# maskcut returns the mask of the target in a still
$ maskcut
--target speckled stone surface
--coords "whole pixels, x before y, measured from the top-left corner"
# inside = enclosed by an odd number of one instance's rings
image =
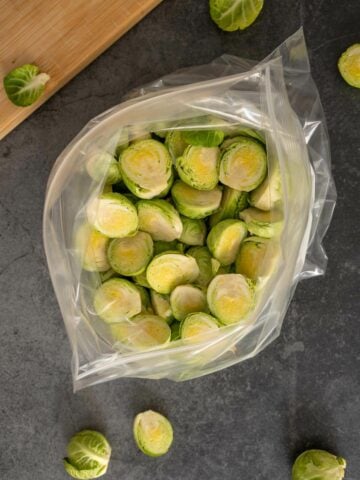
[[[337,73],[336,60],[346,47],[359,41],[359,0],[348,0],[340,5],[337,0],[268,0],[258,21],[243,33],[223,33],[209,19],[206,0],[165,0],[162,4],[0,143],[0,480],[66,480],[62,462],[67,441],[72,434],[85,427],[99,428],[107,435],[113,447],[113,455],[107,479],[112,480],[237,480],[288,480],[294,456],[307,447],[326,448],[348,459],[347,480],[358,480],[360,475],[360,360],[359,297],[359,159],[360,91],[346,85]],[[42,248],[41,220],[46,180],[56,157],[90,118],[117,103],[128,90],[181,67],[208,62],[223,52],[260,60],[302,24],[304,25],[314,77],[319,87],[328,122],[332,148],[333,170],[338,191],[338,205],[325,242],[329,263],[326,275],[300,284],[288,311],[280,337],[256,358],[211,376],[181,384],[164,381],[118,380],[73,394],[70,373],[70,348],[49,278]],[[147,458],[135,448],[131,431],[133,415],[149,406],[166,413],[174,423],[175,439],[171,453],[160,459]]]

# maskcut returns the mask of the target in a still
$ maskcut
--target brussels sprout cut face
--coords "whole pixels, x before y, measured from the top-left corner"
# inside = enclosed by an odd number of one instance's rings
[[[267,163],[266,152],[263,146],[258,142],[249,138],[242,137],[241,141],[232,145],[224,151],[221,158],[219,179],[222,183],[237,190],[245,191],[249,191],[253,190],[261,184],[265,177],[267,169]]]
[[[109,242],[109,238],[104,235],[100,232],[96,230],[88,224],[84,222],[78,229],[75,235],[75,247],[82,262],[83,270],[92,271],[104,272],[110,269],[110,265],[107,258],[107,250]]]
[[[67,456],[64,460],[64,467],[67,473],[72,477],[78,479],[95,479],[105,474],[109,464],[111,453],[111,448],[105,437],[97,431],[89,430],[84,430],[73,436],[70,441],[67,448]]]
[[[179,212],[184,216],[195,219],[201,219],[215,212],[219,208],[221,200],[222,193],[219,187],[217,187],[209,191],[200,191],[178,180],[175,182],[171,192],[175,204]]]
[[[124,321],[111,325],[111,331],[114,339],[126,345],[131,348],[142,350],[166,344],[170,341],[171,331],[169,326],[164,319],[156,315],[148,314],[139,314],[128,321]]]
[[[203,291],[200,289],[191,285],[178,285],[172,292],[170,296],[170,302],[172,311],[174,316],[176,320],[180,321],[184,320],[187,315],[193,312],[207,311],[206,297]]]
[[[40,73],[39,69],[36,65],[28,64],[23,65],[23,66],[15,68],[6,75],[3,81],[5,91],[10,101],[17,106],[25,107],[31,105],[39,99],[44,92],[46,83],[49,81],[50,77],[47,73]]]
[[[199,269],[195,260],[195,259],[190,256],[174,252],[170,253],[165,253],[155,256],[147,268],[147,279],[152,289],[159,293],[168,294],[178,285],[195,281],[199,274]]]
[[[159,293],[151,289],[151,301],[154,312],[161,317],[166,320],[166,322],[170,324],[174,317],[172,312],[170,303],[170,299],[168,295],[159,294]]]
[[[133,235],[136,233],[138,226],[138,218],[136,209],[132,202],[123,195],[116,193],[106,193],[90,202],[87,207],[87,214],[89,222],[98,230],[106,236],[114,238],[120,238]]]
[[[275,210],[270,212],[261,211],[255,208],[249,208],[240,212],[240,216],[245,222],[250,233],[254,235],[266,238],[271,238],[277,235],[281,232],[282,224],[282,216],[280,212]]]
[[[245,278],[239,274],[222,274],[214,277],[208,288],[207,295],[207,299],[210,310],[216,318],[218,318],[223,324],[227,325],[243,321],[253,307],[254,299],[254,295],[253,288]]]
[[[113,239],[110,243],[108,250],[108,256],[109,262],[114,271],[125,276],[132,276],[137,275],[145,271],[146,267],[153,255],[153,242],[151,236],[147,233],[139,231],[135,236],[123,238]]]
[[[182,181],[194,188],[201,190],[211,190],[215,188],[218,182],[219,154],[219,150],[217,147],[213,148],[209,148],[191,145],[186,148],[182,156],[176,159],[176,169]]]
[[[244,240],[240,248],[236,261],[236,273],[244,275],[250,279],[256,281],[261,277],[268,276],[271,272],[275,265],[275,262],[278,256],[278,248],[271,240],[264,238],[253,236]]]
[[[94,297],[94,307],[98,316],[108,323],[119,322],[127,318],[130,318],[141,312],[142,307],[140,294],[136,286],[132,283],[124,279],[112,278],[101,285],[96,291]]]
[[[149,410],[139,414],[135,417],[133,429],[134,436],[137,446],[144,454],[155,457],[163,455],[169,450],[173,441],[173,430],[169,421],[162,415],[153,411]]]
[[[111,155],[108,152],[96,149],[91,151],[87,158],[86,164],[86,168],[89,175],[96,181],[101,182],[105,177],[105,184],[111,185],[117,183],[121,180],[121,176],[118,163],[116,159]]]
[[[349,47],[341,56],[338,62],[338,67],[341,74],[345,81],[350,85],[357,88],[360,88],[360,42]]]
[[[226,266],[232,264],[235,260],[241,244],[247,233],[247,229],[245,223],[239,220],[227,219],[219,223],[212,228],[207,239],[207,245],[214,258],[216,258],[222,265]]]
[[[155,241],[163,241],[170,242],[180,237],[183,229],[183,226],[179,214],[171,204],[164,200],[144,200],[138,202],[137,206],[139,221],[139,228],[143,231],[149,233]]]
[[[250,26],[256,19],[260,13],[263,7],[264,0],[210,0],[210,15],[214,22],[223,30],[228,31],[243,30]]]
[[[179,240],[187,245],[196,246],[200,246],[204,245],[206,234],[206,223],[202,220],[190,219],[186,217],[182,217],[181,219],[183,226],[183,230]]]
[[[170,188],[172,181],[172,163],[170,155],[166,147],[161,142],[151,139],[137,142],[126,149],[121,154],[120,161],[120,168],[123,180],[129,190],[139,198],[150,199],[163,194]]]
[[[296,460],[293,466],[292,473],[292,480],[343,480],[345,475],[346,463],[345,459],[341,457],[337,457],[324,450],[309,450],[302,453]]]
[[[281,180],[280,171],[278,166],[262,183],[261,185],[251,192],[249,198],[249,202],[252,206],[264,211],[268,211],[274,209],[282,197]]]
[[[186,316],[186,318],[181,322],[180,329],[181,338],[185,340],[190,340],[200,341],[205,338],[207,333],[218,330],[219,324],[216,318],[203,312],[195,312],[197,313],[192,313]]]

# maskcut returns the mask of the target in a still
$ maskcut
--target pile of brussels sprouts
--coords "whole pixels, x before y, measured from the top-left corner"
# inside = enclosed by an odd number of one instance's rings
[[[106,180],[103,193],[89,202],[86,207],[87,220],[76,232],[75,244],[84,270],[100,272],[102,283],[95,292],[93,300],[94,311],[109,327],[114,340],[129,349],[144,349],[166,344],[171,340],[183,339],[186,343],[203,340],[223,326],[245,321],[254,306],[257,285],[272,272],[277,255],[276,239],[282,227],[280,173],[275,167],[269,175],[266,148],[261,133],[248,128],[232,126],[223,130],[183,130],[175,129],[143,135],[118,144],[115,155],[93,148],[87,156],[86,167],[88,174],[97,181]]]

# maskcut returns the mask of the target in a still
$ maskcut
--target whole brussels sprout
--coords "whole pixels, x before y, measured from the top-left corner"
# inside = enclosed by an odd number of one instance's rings
[[[342,457],[338,457],[324,450],[317,450],[307,450],[297,457],[292,470],[292,480],[342,480],[345,474],[346,462]]]

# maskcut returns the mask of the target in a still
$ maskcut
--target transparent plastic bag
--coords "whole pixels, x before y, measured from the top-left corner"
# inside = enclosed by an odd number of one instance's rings
[[[222,369],[256,355],[279,335],[283,319],[297,283],[301,279],[324,274],[327,259],[321,243],[330,222],[335,202],[336,193],[331,175],[329,143],[324,116],[317,89],[311,77],[308,57],[303,33],[300,29],[260,63],[225,55],[209,64],[178,71],[131,93],[126,101],[100,115],[88,123],[57,159],[49,178],[44,210],[43,228],[45,249],[51,277],[73,351],[72,370],[75,390],[119,377],[166,378],[179,381],[197,377]],[[89,151],[95,147],[113,153],[125,130],[135,137],[149,132],[188,128],[193,129],[214,128],[214,124],[220,128],[248,127],[259,132],[266,138],[269,176],[275,168],[280,168],[283,196],[282,210],[283,226],[279,240],[280,252],[276,267],[261,287],[255,306],[247,321],[221,328],[198,343],[171,342],[164,347],[140,351],[119,348],[105,324],[94,314],[92,303],[93,292],[101,282],[101,273],[83,272],[74,243],[74,233],[85,217],[86,204],[102,192],[105,176],[95,181],[87,174],[85,166]]]

